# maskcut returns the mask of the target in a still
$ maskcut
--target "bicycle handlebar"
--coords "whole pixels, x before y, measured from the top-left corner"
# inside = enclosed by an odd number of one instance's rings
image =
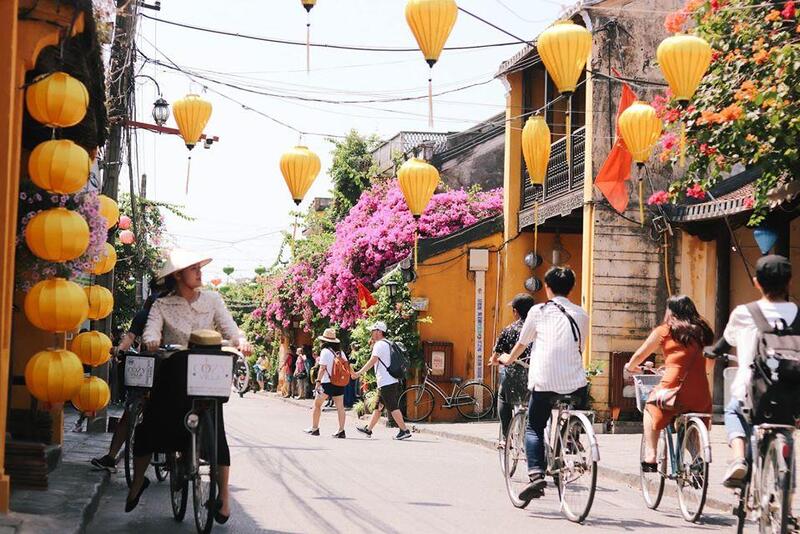
[[[703,354],[708,359],[724,361],[726,362],[731,361],[738,361],[737,356],[726,353],[731,349],[731,345],[722,337],[713,345],[704,347]]]

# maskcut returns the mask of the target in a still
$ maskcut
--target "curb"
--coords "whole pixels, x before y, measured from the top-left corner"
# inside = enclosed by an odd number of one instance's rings
[[[83,509],[79,523],[74,532],[77,534],[84,534],[88,526],[93,519],[99,507],[101,499],[105,491],[110,484],[110,473],[104,472],[100,480],[92,485],[92,493],[88,503]]]

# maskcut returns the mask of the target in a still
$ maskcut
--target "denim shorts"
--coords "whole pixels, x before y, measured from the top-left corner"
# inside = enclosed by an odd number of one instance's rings
[[[734,439],[738,438],[742,438],[749,442],[751,430],[751,426],[747,421],[743,414],[742,403],[740,400],[733,398],[729,402],[725,409],[724,416],[724,421],[729,443]]]

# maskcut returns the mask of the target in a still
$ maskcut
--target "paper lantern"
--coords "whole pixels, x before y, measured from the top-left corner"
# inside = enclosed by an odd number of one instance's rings
[[[88,300],[85,293],[78,284],[61,278],[54,278],[37,283],[27,293],[24,300],[24,311],[27,318],[34,326],[42,330],[53,332],[67,332],[77,330],[86,319],[89,311]]]
[[[540,34],[536,43],[538,53],[549,75],[553,80],[561,94],[570,94],[574,92],[578,81],[582,73],[591,50],[592,42],[591,33],[584,27],[574,23],[570,20],[560,20]]]
[[[315,6],[316,2],[316,0],[301,0],[301,5],[305,8],[307,12],[310,12],[313,7]]]
[[[112,293],[107,288],[97,285],[93,285],[84,288],[85,293],[88,301],[88,318],[94,320],[100,320],[108,316],[113,309],[114,302]]]
[[[522,148],[524,157],[532,185],[542,185],[546,177],[551,149],[551,132],[543,116],[537,115],[528,118],[522,132]]]
[[[104,250],[100,255],[98,261],[92,266],[91,273],[95,275],[101,275],[110,272],[114,267],[117,261],[117,255],[114,246],[109,243],[104,243]]]
[[[130,228],[132,224],[132,222],[131,218],[126,215],[121,215],[119,219],[119,229],[122,230],[126,230]]]
[[[223,281],[219,278],[215,278],[210,281],[213,286],[215,287],[219,286],[222,282]]]
[[[110,229],[118,223],[120,212],[117,202],[105,195],[98,195],[100,215],[106,219],[106,228]]]
[[[24,235],[26,244],[33,254],[42,259],[54,262],[63,262],[75,259],[84,254],[89,245],[90,231],[87,223],[79,213],[60,207],[43,211],[37,214],[30,220],[25,228]]]
[[[31,153],[28,164],[28,170],[31,180],[39,187],[48,191],[60,194],[72,194],[82,189],[87,182],[90,171],[91,161],[87,151],[72,141],[64,139],[46,141],[36,146]]]
[[[296,205],[299,205],[319,173],[321,166],[320,159],[315,153],[304,146],[296,146],[283,154],[280,160],[280,169],[294,201]]]
[[[128,230],[123,230],[119,235],[120,240],[123,244],[128,245],[132,245],[135,241],[135,235],[132,231]]]
[[[405,9],[406,20],[428,64],[431,68],[436,63],[457,19],[458,9],[455,0],[408,0]]]
[[[693,35],[678,34],[667,38],[660,43],[657,49],[657,60],[675,98],[684,104],[692,98],[701,80],[709,67],[712,55],[712,49],[708,42],[701,38]]]
[[[418,158],[411,158],[402,165],[398,171],[398,179],[399,185],[410,211],[415,218],[419,218],[426,208],[439,182],[439,173],[436,168],[423,160]]]
[[[186,146],[190,150],[192,150],[201,137],[204,129],[207,124],[212,112],[212,107],[211,103],[203,99],[198,94],[189,94],[185,97],[177,101],[173,104],[173,113],[174,117]]]
[[[26,387],[35,398],[47,405],[63,403],[75,396],[81,385],[83,378],[83,369],[80,359],[73,353],[67,350],[49,349],[37,353],[27,362],[24,372]]]
[[[96,367],[105,363],[110,359],[112,346],[112,342],[109,337],[100,332],[94,331],[79,333],[72,341],[70,348],[72,352],[76,354],[83,364]]]
[[[76,393],[71,399],[74,406],[80,411],[88,415],[92,416],[107,406],[110,400],[110,390],[108,384],[101,378],[94,376],[84,377]]]
[[[635,162],[641,165],[649,159],[662,131],[663,125],[652,106],[640,101],[636,101],[620,115],[618,122],[620,133],[627,149],[632,155]]]
[[[31,116],[38,122],[52,128],[60,128],[73,126],[79,123],[85,117],[89,101],[88,91],[82,82],[63,72],[56,72],[38,77],[26,90],[26,106]]]

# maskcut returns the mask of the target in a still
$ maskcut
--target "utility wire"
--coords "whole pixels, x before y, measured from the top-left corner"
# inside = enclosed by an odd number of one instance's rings
[[[521,43],[536,47],[535,46],[535,43],[521,38],[500,27],[477,15],[459,6],[457,10],[461,11],[470,16],[499,31],[517,40]],[[518,42],[513,44],[519,44]]]

